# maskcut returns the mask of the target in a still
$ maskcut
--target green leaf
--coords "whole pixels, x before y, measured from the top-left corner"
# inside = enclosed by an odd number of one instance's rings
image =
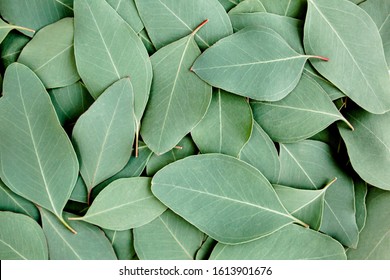
[[[106,0],[117,13],[129,24],[136,33],[139,33],[144,27],[144,26],[139,16],[134,0]]]
[[[73,18],[66,18],[42,28],[23,49],[18,59],[18,62],[24,64],[33,70],[37,76],[41,79],[46,88],[55,88],[68,86],[78,81],[80,78],[77,71],[74,55],[73,39],[74,37],[74,29]]]
[[[86,186],[81,176],[78,176],[75,186],[71,195],[70,200],[78,202],[87,204],[88,202],[88,191]]]
[[[150,189],[150,185],[151,179],[144,177],[138,177],[136,178],[118,179],[109,185],[103,190],[99,194],[95,199],[85,215],[85,216],[77,218],[72,218],[72,220],[82,220],[99,226],[106,229],[117,230],[125,230],[141,226],[147,224],[160,215],[166,210],[166,207],[157,200],[153,195]]]
[[[19,213],[30,216],[37,221],[39,220],[39,214],[38,210],[35,205],[31,202],[18,195],[13,192],[0,180],[0,211],[9,211]]]
[[[203,153],[221,153],[237,157],[242,148],[248,141],[252,132],[252,111],[246,99],[224,91],[219,89],[215,89],[211,102],[206,114],[196,127],[191,132],[192,137],[202,154]]]
[[[195,42],[194,37],[197,31],[196,29],[193,33],[157,51],[151,58],[154,76],[150,95],[150,99],[142,121],[141,134],[144,141],[153,152],[159,155],[166,153],[177,145],[179,141],[193,129],[199,122],[205,114],[210,103],[212,90],[210,86],[201,80],[193,73],[189,70],[196,58],[200,55],[200,51]],[[197,28],[201,28],[205,22]]]
[[[177,40],[194,32],[199,24],[204,20],[208,19],[210,23],[201,30],[195,36],[196,41],[202,50],[208,48],[220,39],[232,34],[232,27],[228,16],[226,12],[217,0],[190,0],[177,2],[177,0],[135,0],[139,13],[147,31],[155,47],[159,49]]]
[[[115,231],[104,229],[103,230],[105,234],[111,242],[112,245],[117,256],[118,260],[130,260],[134,259],[136,255],[133,243],[133,234],[131,230],[117,231]]]
[[[331,100],[328,95],[318,83],[309,75],[304,74],[296,87],[288,96],[281,100],[276,102],[265,102],[255,101],[251,102],[254,118],[270,137],[273,141],[287,143],[300,141],[308,138],[316,134],[326,128],[335,121],[342,120],[347,123],[348,122],[341,114]]]
[[[0,133],[2,137],[0,144],[1,158],[1,178],[10,189],[19,195],[53,212],[58,218],[64,222],[61,215],[63,209],[70,196],[77,179],[79,167],[75,152],[69,139],[60,124],[50,100],[49,96],[39,78],[27,67],[17,62],[8,67],[5,75],[3,96],[0,100]]]
[[[78,233],[74,234],[64,229],[58,221],[52,214],[42,209],[40,211],[42,219],[43,230],[47,240],[49,251],[50,260],[116,260],[116,256],[109,240],[107,239],[102,230],[97,227],[81,221],[70,221],[69,223]],[[72,217],[74,216],[68,213],[63,213],[66,218]]]
[[[156,51],[156,50],[147,33],[145,29],[143,29],[138,35],[139,37],[142,41],[149,54],[149,55],[153,55]]]
[[[318,54],[330,58],[327,63],[316,61],[312,62],[314,68],[336,86],[361,107],[370,112],[380,114],[390,110],[390,79],[387,68],[381,37],[375,24],[372,20],[361,8],[346,0],[308,0],[309,6],[304,29],[304,44],[306,52]]]
[[[196,145],[192,140],[190,136],[185,136],[178,144],[175,148],[164,154],[160,155],[153,154],[148,162],[146,169],[147,176],[153,176],[154,174],[165,166],[173,162],[184,158],[191,155],[195,155],[198,151]]]
[[[307,140],[292,144],[280,144],[280,151],[281,170],[278,184],[285,185],[296,188],[314,190],[321,189],[335,178],[338,180],[327,188],[325,195],[325,204],[320,231],[325,233],[336,239],[344,245],[351,247],[356,246],[358,241],[358,230],[355,215],[355,198],[353,181],[340,167],[332,155],[332,151],[328,145],[321,142],[310,140]]]
[[[228,11],[232,8],[236,6],[239,2],[244,1],[242,0],[218,0],[222,5],[225,9],[227,11]]]
[[[11,64],[17,61],[18,58],[21,52],[24,47],[30,40],[30,38],[16,31],[11,31],[3,41],[0,46],[0,58],[2,65],[6,68]]]
[[[78,120],[74,128],[72,137],[80,163],[80,172],[86,184],[89,194],[92,188],[106,179],[114,175],[122,169],[130,159],[135,132],[135,122],[133,104],[133,91],[130,79],[124,78],[115,83],[106,90]]]
[[[23,33],[31,37],[34,35],[33,30],[38,30],[45,26],[55,22],[63,18],[73,16],[73,0],[2,0],[0,3],[0,15],[6,20],[20,26],[24,26],[32,30],[23,30]]]
[[[367,183],[360,179],[354,179],[355,195],[356,217],[356,218],[357,225],[360,233],[362,230],[365,226],[367,214],[366,203],[366,198],[368,190]]]
[[[239,158],[257,168],[272,184],[277,182],[280,170],[280,164],[278,156],[278,153],[274,144],[268,135],[264,131],[255,120],[253,123],[253,128],[251,136],[249,140],[239,153]]]
[[[192,69],[199,77],[211,85],[239,95],[263,101],[276,101],[282,99],[295,88],[298,83],[302,73],[304,65],[308,58],[314,58],[314,56],[303,55],[296,52],[278,33],[271,29],[257,26],[251,26],[221,40],[203,53],[195,62]]]
[[[218,242],[211,238],[212,237],[207,236],[199,249],[196,254],[196,260],[206,260],[210,258],[211,253],[215,246]]]
[[[229,16],[231,16],[235,14],[240,14],[259,13],[265,13],[267,12],[266,9],[261,1],[262,0],[244,0],[246,1],[242,1],[239,3],[229,11]]]
[[[197,251],[201,246],[204,236],[202,232],[171,211],[168,210],[151,222],[141,227],[134,229],[134,244],[138,257],[142,260],[194,260]]]
[[[152,72],[150,60],[147,52],[141,40],[133,30],[115,11],[105,0],[75,0],[75,52],[77,68],[82,79],[90,93],[95,99],[109,86],[121,78],[130,77],[134,90],[135,115],[139,124],[148,99],[152,77]]]
[[[303,228],[296,225],[289,225],[279,231],[260,239],[248,243],[232,246],[219,243],[215,248],[210,257],[211,260],[298,260],[346,260],[344,248],[336,241],[330,237],[312,230]]]
[[[11,25],[7,23],[0,18],[0,42],[1,44],[11,30],[16,29],[23,31],[21,30],[27,30],[33,32],[35,31],[27,28],[19,26]]]
[[[248,164],[230,156],[219,154],[209,154],[188,157],[179,161],[174,162],[161,170],[152,178],[152,190],[156,197],[173,211],[214,239],[220,242],[232,244],[247,242],[267,235],[293,222],[302,223],[288,214],[287,210],[283,207],[270,183],[258,170]]]
[[[353,168],[359,175],[364,180],[370,184],[385,190],[390,190],[390,113],[379,115],[371,114],[361,109],[355,108],[346,112],[346,116],[349,120],[356,130],[351,131],[343,125],[339,125],[339,131],[347,147],[348,155]]]
[[[390,217],[388,213],[390,201],[390,193],[376,188],[370,188],[367,197],[367,218],[365,226],[360,234],[359,243],[357,249],[349,249],[347,252],[348,259],[355,260],[386,260],[390,259]]]
[[[0,212],[0,224],[2,225],[0,228],[0,260],[48,260],[48,250],[46,240],[43,231],[36,221],[24,215],[10,212]]]

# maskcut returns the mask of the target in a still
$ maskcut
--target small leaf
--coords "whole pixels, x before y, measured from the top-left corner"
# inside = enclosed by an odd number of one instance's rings
[[[118,260],[130,260],[134,259],[136,255],[133,242],[133,234],[131,230],[117,231],[115,231],[104,229],[103,230],[105,234],[111,242],[112,245],[118,258]]]
[[[30,40],[30,38],[16,31],[11,31],[3,41],[0,46],[0,56],[1,62],[4,67],[4,69],[8,67],[12,63],[16,62],[21,52],[24,47]]]
[[[119,0],[106,0],[111,6],[132,28],[136,33],[139,33],[144,27],[142,22],[139,16],[134,0],[125,0],[127,1]]]
[[[71,195],[70,200],[86,204],[88,204],[88,191],[86,186],[81,176],[78,176],[76,183]]]
[[[214,248],[217,243],[215,240],[208,236],[207,236],[203,243],[199,249],[196,254],[196,260],[208,260]]]

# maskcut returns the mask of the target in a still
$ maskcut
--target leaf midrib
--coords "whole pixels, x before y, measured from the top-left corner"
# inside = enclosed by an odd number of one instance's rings
[[[26,260],[28,260],[25,256],[20,253],[8,243],[7,243],[1,239],[0,238],[0,242],[4,244],[4,245],[8,247],[19,256],[23,259]]]

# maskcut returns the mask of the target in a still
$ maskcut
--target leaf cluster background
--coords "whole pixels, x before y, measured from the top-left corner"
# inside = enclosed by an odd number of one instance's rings
[[[0,226],[0,259],[99,259],[114,260],[187,259],[390,259],[390,69],[390,2],[385,0],[30,0],[0,0]]]

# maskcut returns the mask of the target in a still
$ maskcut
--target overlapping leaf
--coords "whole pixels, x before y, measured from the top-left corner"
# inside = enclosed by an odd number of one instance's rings
[[[139,33],[144,27],[142,22],[139,16],[134,0],[106,0],[111,6],[132,28],[136,33]]]
[[[15,31],[11,31],[3,41],[0,45],[0,59],[5,69],[7,67],[14,62],[16,62],[24,46],[29,42],[30,38],[19,33],[19,32]]]
[[[304,18],[307,2],[306,0],[280,0],[276,1],[272,0],[245,0],[238,4],[235,8],[230,11],[231,14],[239,12],[242,13],[263,12],[276,14],[278,15],[297,18]]]
[[[129,260],[134,259],[135,255],[136,255],[133,242],[133,234],[131,230],[117,231],[115,231],[104,229],[103,230],[105,234],[111,242],[118,259],[121,260]]]

